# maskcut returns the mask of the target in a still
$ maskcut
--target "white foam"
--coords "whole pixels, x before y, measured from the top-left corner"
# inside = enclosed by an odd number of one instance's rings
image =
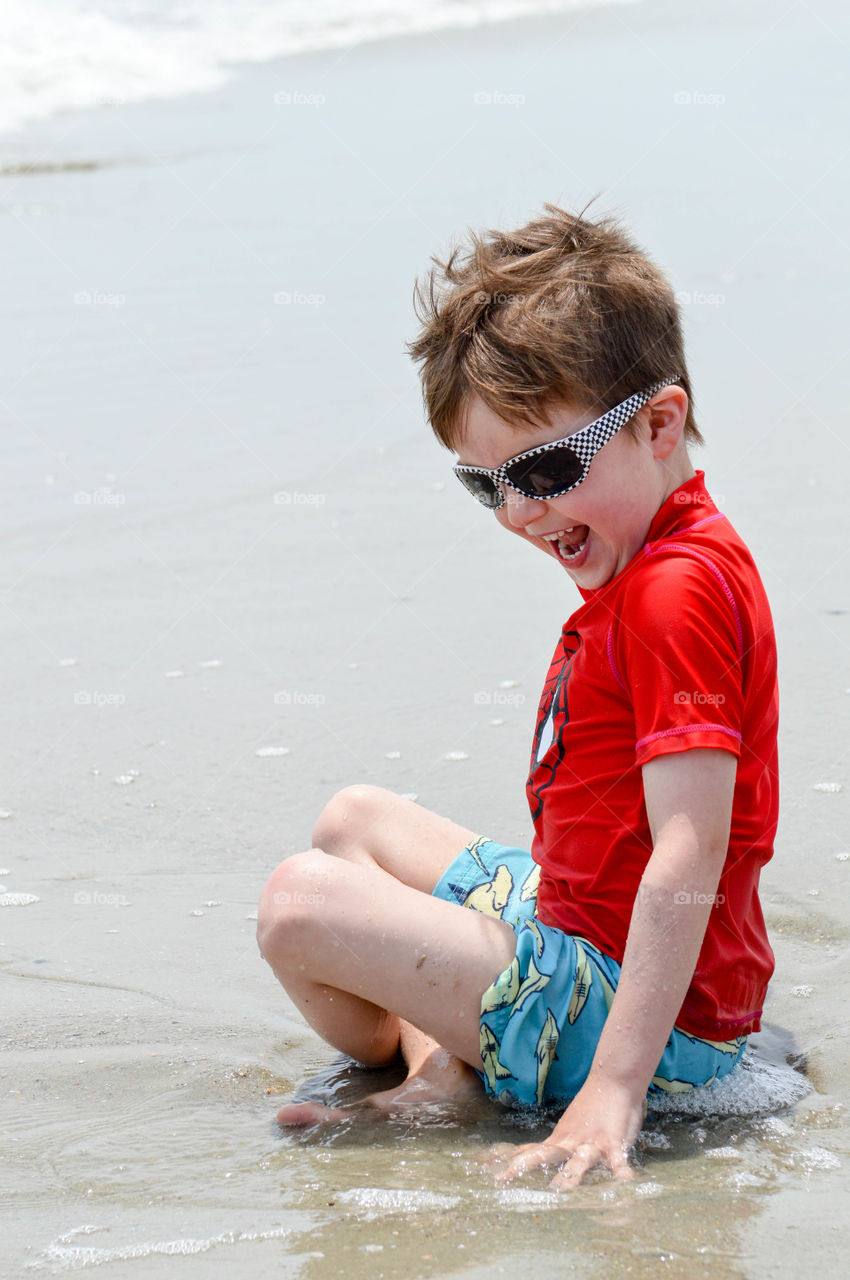
[[[0,893],[0,907],[17,906],[29,905],[41,901],[36,895],[27,893],[13,892]]]
[[[363,1187],[347,1189],[336,1197],[342,1203],[354,1204],[365,1209],[386,1212],[398,1211],[409,1212],[453,1209],[461,1204],[461,1198],[429,1191],[388,1188]]]
[[[52,1243],[27,1266],[32,1269],[54,1269],[75,1270],[117,1261],[149,1257],[157,1255],[172,1256],[187,1256],[206,1252],[218,1246],[280,1238],[290,1234],[290,1229],[281,1227],[259,1232],[226,1231],[214,1237],[196,1239],[188,1238],[155,1242],[141,1242],[110,1248],[99,1248],[75,1244],[76,1237],[110,1229],[89,1225],[84,1225],[70,1231]]]
[[[795,1165],[802,1168],[806,1174],[816,1170],[841,1168],[841,1160],[833,1153],[821,1147],[815,1146],[794,1153],[792,1160]]]
[[[741,1060],[729,1075],[711,1085],[688,1092],[653,1095],[648,1099],[649,1112],[698,1117],[727,1116],[753,1116],[777,1111],[796,1103],[812,1091],[811,1085],[801,1074],[786,1064],[773,1064],[758,1057],[748,1049]]]
[[[113,0],[0,0],[0,130],[14,129],[27,120],[43,118],[68,108],[121,107],[126,103],[214,89],[232,77],[234,64],[259,62],[316,49],[348,47],[378,38],[449,28],[468,28],[521,16],[636,0],[417,0],[416,5],[407,0],[183,0],[177,7],[169,0],[149,0],[143,4],[118,4]],[[301,89],[292,75],[279,88]]]
[[[255,753],[258,757],[264,758],[284,756],[290,754],[290,749],[286,747],[278,747],[270,746],[257,749]]]

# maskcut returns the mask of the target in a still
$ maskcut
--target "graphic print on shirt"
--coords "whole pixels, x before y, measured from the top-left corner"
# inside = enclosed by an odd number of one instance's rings
[[[532,819],[536,823],[543,809],[543,793],[551,784],[564,756],[562,730],[570,720],[567,698],[567,685],[574,658],[582,643],[578,631],[563,632],[560,644],[559,661],[553,660],[541,697],[533,743],[531,773],[528,786],[528,793]],[[554,743],[558,743],[557,750],[544,766],[541,761]]]

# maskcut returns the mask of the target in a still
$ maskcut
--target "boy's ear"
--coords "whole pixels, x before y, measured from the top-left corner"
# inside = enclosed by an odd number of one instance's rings
[[[667,458],[674,450],[682,437],[687,416],[689,400],[684,389],[677,385],[671,385],[658,392],[648,407],[650,440],[654,456],[659,459]]]

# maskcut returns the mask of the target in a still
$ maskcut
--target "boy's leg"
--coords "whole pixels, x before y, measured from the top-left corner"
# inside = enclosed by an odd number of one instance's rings
[[[355,785],[338,792],[324,808],[313,831],[313,847],[363,865],[378,866],[403,883],[430,894],[447,868],[476,833],[413,802],[377,786]]]
[[[313,833],[313,846],[336,856],[368,866],[378,866],[402,882],[430,894],[444,872],[477,833],[381,787],[355,784],[335,794],[320,816]],[[409,1072],[401,1086],[370,1095],[365,1102],[385,1111],[480,1092],[480,1082],[473,1070],[414,1025],[399,1020],[399,1047]],[[301,1108],[292,1112],[293,1118],[303,1118],[310,1113]]]
[[[509,966],[515,952],[515,931],[500,920],[443,901],[401,883],[378,866],[371,867],[313,850],[287,859],[270,878],[261,899],[258,928],[261,951],[304,1016],[325,1040],[360,1060],[377,1064],[391,1060],[397,1048],[401,1021],[414,1024],[468,1064],[480,1069],[479,1026],[481,996],[497,975]]]

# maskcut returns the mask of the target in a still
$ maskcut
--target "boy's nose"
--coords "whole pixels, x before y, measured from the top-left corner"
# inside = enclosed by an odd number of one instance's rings
[[[518,492],[509,485],[504,486],[506,514],[509,521],[513,526],[523,528],[537,520],[545,511],[546,504],[543,500],[532,498]]]

